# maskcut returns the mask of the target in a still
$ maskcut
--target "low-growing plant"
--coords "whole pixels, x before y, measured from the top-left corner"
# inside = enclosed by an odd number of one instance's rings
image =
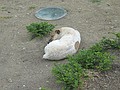
[[[111,39],[107,38],[104,37],[101,42],[102,46],[106,49],[120,49],[120,33],[113,33],[116,37]]]
[[[95,44],[91,47],[90,46],[90,50],[91,50],[95,52],[105,52],[106,50],[106,48],[105,50],[103,46],[100,42]]]
[[[0,16],[0,19],[8,19],[12,18],[12,16]]]
[[[7,7],[3,6],[2,8],[1,6],[1,11],[7,11]]]
[[[54,25],[50,24],[47,22],[43,22],[39,23],[33,23],[28,26],[26,26],[26,27],[29,33],[30,32],[32,34],[32,38],[38,37],[42,37],[50,33],[55,27]]]
[[[30,5],[29,10],[35,9],[37,7],[34,5],[32,6],[31,7]]]
[[[78,87],[82,85],[83,83],[83,81],[86,76],[85,70],[81,67],[81,65],[74,61],[70,60],[69,59],[69,63],[61,65],[55,65],[55,66],[52,71],[54,75],[57,79],[57,82],[62,83],[64,86],[65,84],[64,90],[78,90]]]
[[[93,50],[89,49],[90,50],[80,50],[76,55],[68,57],[68,59],[73,60],[79,63],[81,66],[82,67],[86,69],[94,69],[102,71],[105,71],[111,68],[112,61],[113,59],[113,55],[112,57],[109,53],[105,52],[100,52],[96,50],[97,51]]]
[[[91,0],[92,3],[101,2],[101,0]]]
[[[91,49],[95,51],[100,51],[100,52],[109,50],[110,49],[120,49],[120,33],[113,33],[115,36],[115,38],[112,38],[112,39],[104,37],[99,43],[97,43],[90,48]]]

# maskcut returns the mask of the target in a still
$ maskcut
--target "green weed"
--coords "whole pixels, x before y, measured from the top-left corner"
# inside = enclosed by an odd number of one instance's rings
[[[30,5],[29,10],[35,9],[37,7],[35,6],[31,6]]]
[[[89,69],[94,69],[98,70],[103,71],[109,70],[111,67],[112,62],[113,58],[109,53],[105,52],[101,52],[89,49],[90,50],[80,50],[79,53],[73,56],[71,56],[67,59],[73,60],[79,63],[80,64],[82,68]]]
[[[46,22],[42,22],[40,23],[33,23],[28,26],[26,26],[26,27],[29,33],[30,32],[32,35],[32,39],[36,37],[42,37],[50,33],[55,27],[55,26]]]
[[[12,16],[0,16],[0,19],[8,19],[12,18]]]
[[[120,49],[120,33],[113,33],[115,36],[115,38],[112,38],[112,39],[104,37],[99,43],[97,43],[91,47],[91,49],[97,51],[102,51],[100,52],[105,51],[106,51],[110,49]]]
[[[69,60],[69,63],[61,65],[55,65],[55,66],[52,71],[56,78],[57,78],[57,82],[60,83],[64,84],[65,85],[64,90],[77,90],[79,86],[81,86],[83,83],[84,78],[86,77],[86,74],[84,70],[81,66],[81,65],[76,62],[72,60]]]
[[[101,45],[102,44],[104,48],[109,49],[120,49],[120,33],[113,33],[116,37],[111,39],[107,38],[103,38],[103,40],[101,41]]]
[[[101,0],[91,0],[92,3],[101,2]]]
[[[1,6],[1,11],[7,11],[7,8],[3,6],[2,8]]]

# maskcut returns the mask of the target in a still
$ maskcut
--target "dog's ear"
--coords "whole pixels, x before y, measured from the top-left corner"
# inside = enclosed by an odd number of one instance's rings
[[[60,30],[56,30],[55,33],[60,34]]]
[[[79,41],[77,41],[74,46],[76,50],[78,50],[80,45]]]

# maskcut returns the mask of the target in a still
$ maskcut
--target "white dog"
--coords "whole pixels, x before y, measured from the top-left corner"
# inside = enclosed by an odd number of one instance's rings
[[[58,60],[66,58],[68,55],[72,55],[76,53],[78,51],[81,40],[80,33],[76,30],[72,29],[74,28],[67,27],[63,27],[58,30],[55,30],[54,36],[52,36],[52,41],[48,44],[47,45],[44,50],[45,52],[45,54],[43,56],[44,59],[54,60]]]

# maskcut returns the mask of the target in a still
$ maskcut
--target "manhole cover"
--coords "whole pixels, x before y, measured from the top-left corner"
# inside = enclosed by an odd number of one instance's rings
[[[35,16],[40,19],[47,20],[55,20],[59,19],[63,17],[67,14],[67,11],[65,9],[58,7],[45,7],[47,8],[43,8],[39,10],[35,13]]]

